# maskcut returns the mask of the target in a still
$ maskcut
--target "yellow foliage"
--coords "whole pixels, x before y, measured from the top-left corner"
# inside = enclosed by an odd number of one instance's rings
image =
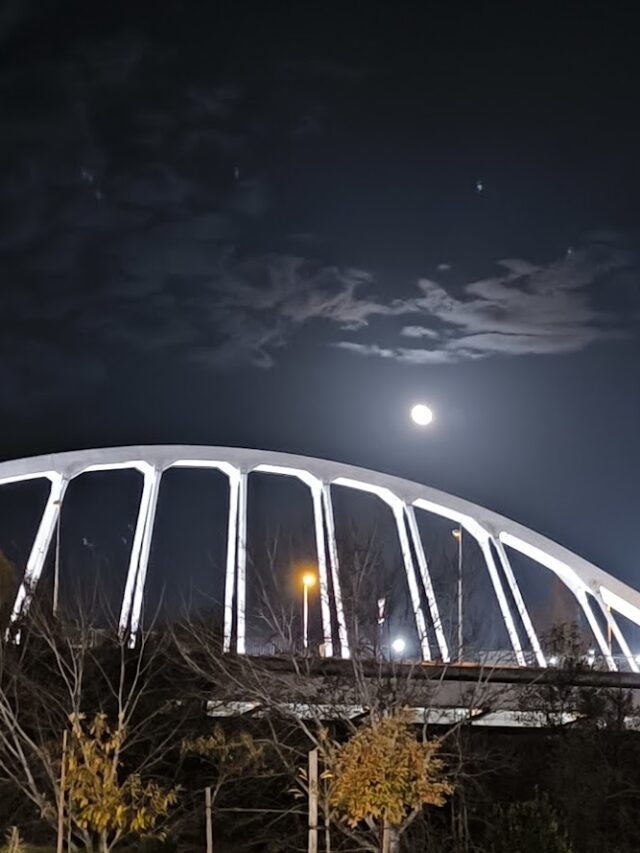
[[[254,740],[250,733],[243,731],[234,736],[227,737],[221,725],[216,725],[211,735],[199,737],[193,740],[185,740],[182,744],[182,752],[195,754],[209,761],[217,766],[221,774],[228,776],[239,776],[249,769],[261,766],[264,760],[264,748]]]
[[[367,818],[399,826],[409,812],[427,805],[442,806],[454,788],[446,778],[443,761],[438,757],[440,743],[436,740],[417,741],[405,714],[383,718],[365,725],[348,741],[334,750],[326,776],[330,781],[329,801],[352,828]]]
[[[122,726],[111,729],[104,714],[97,714],[86,732],[81,715],[71,717],[72,736],[66,758],[66,788],[70,817],[77,828],[100,834],[111,834],[116,840],[128,835],[145,835],[153,832],[159,819],[167,815],[170,807],[177,802],[178,789],[166,789],[154,782],[143,782],[139,774],[130,774],[120,781],[120,752],[127,734]]]

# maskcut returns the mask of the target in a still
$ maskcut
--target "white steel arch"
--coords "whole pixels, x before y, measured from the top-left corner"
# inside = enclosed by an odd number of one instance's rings
[[[332,655],[337,644],[341,657],[350,656],[342,598],[330,486],[338,485],[375,494],[390,507],[395,521],[424,660],[432,658],[422,600],[424,592],[441,659],[448,660],[449,654],[415,514],[421,509],[455,521],[478,541],[517,661],[525,664],[522,642],[501,578],[506,579],[519,619],[539,666],[547,665],[505,549],[512,548],[554,573],[572,592],[582,608],[610,670],[617,666],[593,611],[594,602],[608,624],[631,670],[638,673],[638,665],[614,614],[618,614],[640,626],[640,593],[557,543],[503,516],[454,496],[411,481],[331,461],[269,451],[239,448],[180,446],[136,446],[75,451],[0,463],[0,485],[41,478],[50,481],[49,493],[10,617],[17,624],[27,609],[40,577],[69,482],[85,472],[130,469],[141,471],[144,481],[120,615],[120,631],[129,631],[133,641],[139,626],[156,506],[162,473],[173,467],[196,467],[220,470],[229,480],[229,502],[224,613],[224,651],[245,651],[247,496],[248,474],[253,471],[296,477],[310,488],[321,590],[321,606],[325,653]],[[332,633],[332,613],[337,625],[337,637]],[[236,637],[232,636],[235,603]]]

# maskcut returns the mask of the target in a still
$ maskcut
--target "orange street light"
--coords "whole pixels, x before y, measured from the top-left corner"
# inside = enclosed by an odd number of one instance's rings
[[[316,585],[316,574],[307,570],[302,576],[303,596],[303,646],[305,650],[308,648],[308,598],[309,589]]]

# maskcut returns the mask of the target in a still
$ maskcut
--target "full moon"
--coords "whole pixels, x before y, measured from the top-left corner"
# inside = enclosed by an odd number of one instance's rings
[[[411,410],[411,417],[414,423],[420,426],[425,426],[431,423],[433,419],[433,412],[429,407],[423,404],[415,404]]]

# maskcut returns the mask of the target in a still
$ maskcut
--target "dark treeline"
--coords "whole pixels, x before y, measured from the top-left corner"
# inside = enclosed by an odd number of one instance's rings
[[[640,737],[633,727],[631,698],[620,689],[574,689],[573,677],[587,665],[566,630],[564,664],[554,685],[529,685],[522,703],[540,712],[540,728],[481,728],[463,717],[446,725],[429,724],[428,707],[438,687],[416,678],[420,667],[385,665],[376,670],[353,659],[348,675],[318,676],[313,659],[295,655],[263,660],[221,654],[220,639],[204,622],[186,622],[174,628],[140,635],[134,648],[114,631],[97,633],[79,622],[63,626],[34,605],[16,643],[15,632],[2,643],[0,667],[0,826],[16,830],[25,843],[53,849],[57,833],[64,731],[68,734],[66,772],[77,775],[66,782],[65,849],[100,851],[144,846],[183,850],[205,850],[205,788],[211,788],[214,851],[291,851],[307,849],[308,789],[306,770],[309,750],[320,749],[319,850],[331,851],[379,850],[380,836],[374,821],[351,827],[324,796],[331,781],[321,773],[330,767],[331,744],[345,743],[367,722],[409,708],[415,738],[437,738],[452,791],[442,806],[415,809],[392,850],[494,853],[516,849],[524,853],[625,853],[637,849],[637,804],[640,799]],[[151,823],[146,828],[99,832],[83,825],[83,802],[99,795],[88,767],[100,781],[106,825],[127,822],[117,810],[137,797]],[[467,709],[492,710],[480,685],[466,694]],[[118,786],[105,798],[105,767],[117,767]]]

